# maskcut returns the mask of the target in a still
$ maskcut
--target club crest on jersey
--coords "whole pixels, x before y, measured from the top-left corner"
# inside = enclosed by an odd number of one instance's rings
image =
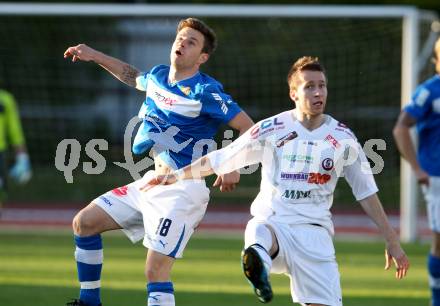
[[[322,162],[322,168],[327,171],[328,171],[332,170],[334,166],[334,162],[333,159],[329,158],[325,158]]]
[[[183,86],[179,86],[179,88],[185,95],[189,96],[191,92],[191,88],[188,86],[189,87]]]
[[[285,143],[286,143],[298,137],[298,135],[296,131],[293,131],[288,134],[277,140],[276,145],[279,148],[285,145]]]

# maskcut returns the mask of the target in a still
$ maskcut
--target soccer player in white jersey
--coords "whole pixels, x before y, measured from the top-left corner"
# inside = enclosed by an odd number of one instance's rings
[[[390,268],[392,260],[397,268],[396,276],[399,280],[406,275],[409,263],[396,234],[389,223],[377,195],[377,188],[366,157],[352,132],[344,125],[324,113],[327,97],[327,81],[324,69],[315,57],[303,57],[294,63],[288,75],[290,97],[296,107],[290,110],[261,121],[227,147],[210,153],[192,164],[168,175],[154,177],[140,190],[152,190],[159,184],[170,184],[185,179],[203,177],[214,173],[221,174],[255,163],[262,163],[261,189],[251,207],[253,218],[248,222],[245,233],[245,248],[242,254],[242,264],[245,275],[253,286],[258,299],[265,304],[272,299],[272,292],[268,273],[286,273],[291,279],[291,292],[293,301],[305,305],[342,305],[340,281],[332,239],[334,231],[330,210],[337,181],[343,175],[351,187],[354,195],[371,219],[375,222],[386,241],[386,269]]]
[[[206,62],[216,46],[216,37],[214,32],[200,20],[189,17],[178,24],[176,37],[170,53],[171,66],[158,65],[145,74],[125,63],[82,44],[68,48],[63,55],[74,60],[91,61],[100,65],[121,81],[146,93],[146,99],[139,112],[142,123],[133,142],[133,152],[139,154],[152,150],[155,157],[155,173],[165,174],[190,164],[192,160],[204,155],[206,145],[213,142],[213,136],[221,123],[225,123],[242,134],[253,125],[252,121],[224,91],[221,84],[207,75],[199,72],[199,67]],[[148,249],[145,272],[147,280],[148,306],[175,306],[173,283],[169,277],[175,258],[182,257],[183,250],[194,230],[204,215],[209,198],[209,191],[204,181],[199,179],[186,181],[174,186],[161,186],[146,193],[140,192],[139,188],[143,183],[142,179],[108,192],[94,200],[77,214],[73,221],[76,248],[75,255],[81,289],[79,297],[66,305],[79,305],[96,306],[101,305],[100,290],[100,283],[103,255],[101,233],[109,230],[122,229],[133,242],[143,239],[143,243]],[[239,180],[239,172],[232,171],[218,176],[214,186],[220,186],[220,191],[232,191]],[[144,180],[154,174],[151,170],[144,176]]]
[[[440,37],[436,42],[434,49],[434,61],[437,74],[419,85],[415,91],[411,101],[402,111],[395,125],[393,132],[398,148],[401,154],[410,164],[419,183],[422,187],[427,205],[428,216],[430,227],[433,233],[432,245],[428,260],[429,281],[432,294],[432,306],[440,306]],[[417,154],[410,136],[410,129],[416,125],[419,139],[418,143]]]

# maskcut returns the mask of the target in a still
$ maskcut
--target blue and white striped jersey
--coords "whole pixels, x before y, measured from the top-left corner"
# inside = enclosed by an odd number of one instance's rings
[[[406,106],[404,110],[417,120],[417,129],[419,138],[418,145],[418,160],[423,170],[432,176],[440,176],[440,164],[439,160],[440,144],[440,76],[436,75],[418,86],[413,96],[411,103]]]
[[[143,121],[134,140],[132,149],[135,154],[141,154],[153,148],[160,158],[176,169],[183,167],[207,153],[208,149],[215,149],[213,138],[219,126],[223,123],[227,123],[237,115],[241,110],[228,94],[223,91],[223,87],[219,82],[205,74],[199,72],[191,77],[172,84],[169,83],[169,75],[170,67],[165,65],[154,66],[150,71],[138,77],[137,82],[146,92],[146,99],[143,103],[139,112],[139,116]]]

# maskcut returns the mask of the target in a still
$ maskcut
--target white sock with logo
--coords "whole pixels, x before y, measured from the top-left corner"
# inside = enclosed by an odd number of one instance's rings
[[[147,284],[148,302],[148,306],[175,306],[174,291],[172,282],[152,282]]]

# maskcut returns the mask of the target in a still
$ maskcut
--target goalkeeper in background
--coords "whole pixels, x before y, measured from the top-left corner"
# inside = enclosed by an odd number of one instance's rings
[[[430,227],[433,233],[433,240],[431,249],[428,259],[428,270],[430,277],[430,285],[432,292],[432,306],[440,306],[440,37],[436,42],[434,50],[434,61],[437,74],[418,86],[414,93],[411,101],[402,111],[393,130],[394,137],[402,157],[408,161],[412,168],[419,184],[421,185],[427,204],[427,210]],[[417,132],[419,140],[416,154],[415,146],[410,137],[410,130],[413,126],[417,126]]]
[[[12,146],[15,153],[15,162],[9,171],[9,176],[20,185],[28,182],[32,175],[29,157],[26,150],[25,141],[19,116],[15,100],[12,94],[4,90],[0,90],[0,190],[3,191],[0,200],[0,213],[1,215],[2,201],[5,197],[4,192],[6,188],[6,171],[7,166],[6,159],[6,152],[9,146]]]

